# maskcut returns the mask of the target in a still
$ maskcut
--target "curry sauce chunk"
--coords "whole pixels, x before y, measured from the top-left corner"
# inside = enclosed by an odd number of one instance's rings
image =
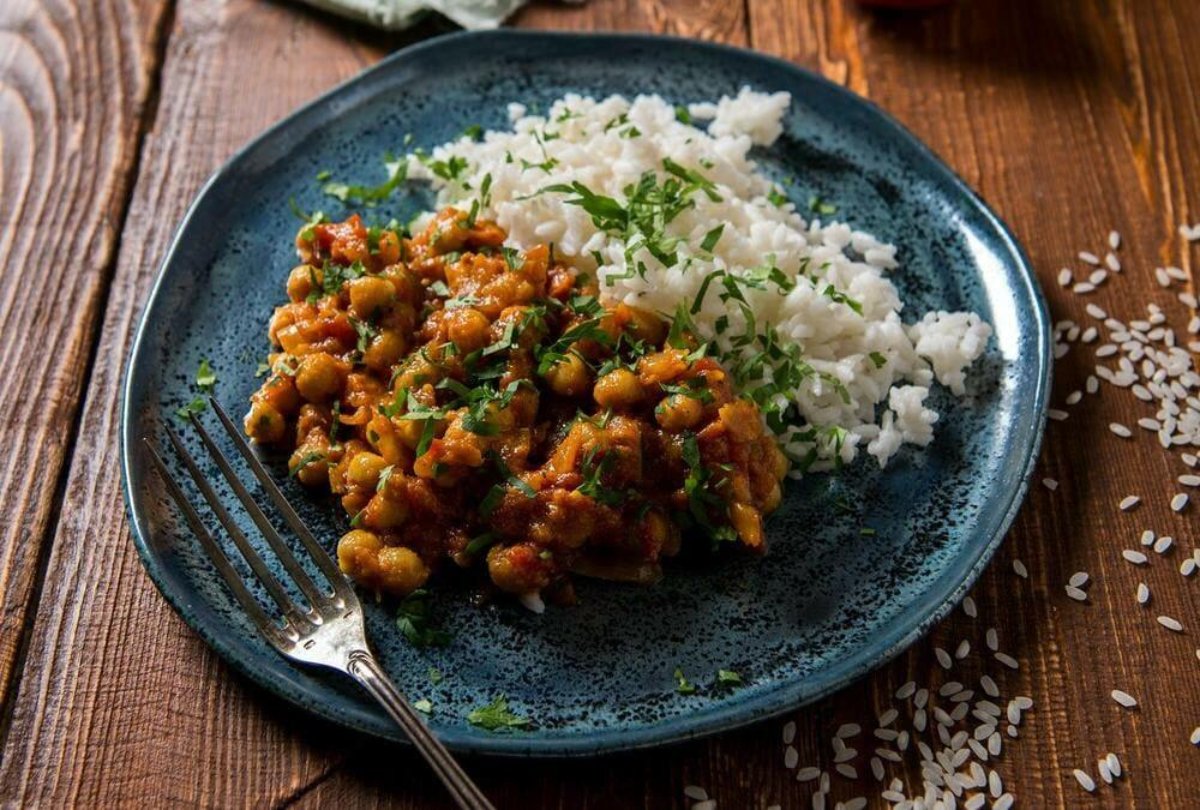
[[[603,299],[593,279],[556,260],[550,245],[512,249],[499,225],[447,208],[412,238],[395,229],[368,228],[357,215],[336,223],[305,224],[295,240],[300,263],[287,276],[287,298],[270,319],[270,374],[251,400],[244,431],[256,442],[290,452],[289,467],[303,485],[337,496],[352,525],[338,543],[338,564],[356,583],[377,592],[404,597],[446,567],[478,570],[497,591],[523,596],[542,594],[569,603],[571,574],[651,584],[661,576],[661,560],[677,555],[686,543],[737,545],[758,553],[766,550],[761,520],[778,506],[788,461],[765,429],[757,404],[735,393],[728,374],[699,341],[655,313]]]

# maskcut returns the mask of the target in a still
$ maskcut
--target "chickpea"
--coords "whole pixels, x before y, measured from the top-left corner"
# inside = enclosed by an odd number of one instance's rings
[[[383,530],[394,529],[404,524],[408,517],[409,510],[407,505],[404,501],[391,498],[382,493],[376,493],[368,503],[363,516],[363,523],[371,528]]]
[[[786,474],[790,465],[789,458],[772,442],[770,446],[772,453],[772,461],[773,467],[772,471],[776,479],[782,479]]]
[[[489,331],[491,324],[487,316],[475,309],[467,307],[455,310],[447,316],[448,335],[460,352],[466,354],[489,345]]]
[[[552,391],[562,396],[575,397],[586,393],[591,382],[589,370],[583,359],[573,352],[569,352],[564,358],[556,362],[549,368],[544,376]]]
[[[244,420],[245,434],[258,443],[265,444],[277,443],[283,439],[286,428],[284,417],[274,407],[260,400],[252,402],[251,407]]]
[[[550,583],[546,563],[540,558],[537,547],[530,543],[523,543],[514,546],[504,547],[497,545],[490,549],[487,556],[487,564],[489,575],[496,586],[502,590],[511,593],[527,593],[539,591]]]
[[[296,388],[293,378],[283,374],[275,373],[252,398],[262,401],[284,415],[289,415],[297,410],[301,404],[300,396]]]
[[[379,587],[382,591],[401,596],[406,595],[426,584],[430,574],[428,567],[413,550],[402,546],[383,547],[378,556]]]
[[[311,402],[322,402],[332,397],[338,390],[341,384],[338,362],[330,355],[322,351],[302,357],[295,378],[295,387],[303,398]]]
[[[301,483],[306,486],[312,486],[329,485],[329,462],[327,456],[323,454],[327,447],[318,448],[315,444],[306,444],[298,447],[289,460],[289,467]]]
[[[287,282],[287,293],[293,302],[305,301],[314,291],[320,293],[323,274],[321,270],[311,265],[304,264],[296,267],[290,272]]]
[[[765,513],[770,513],[776,510],[780,504],[782,499],[782,492],[779,482],[774,482],[765,498],[762,499],[762,511]]]
[[[383,458],[375,453],[367,452],[356,453],[351,459],[347,471],[347,478],[351,484],[365,488],[375,488],[383,469],[387,466]]]
[[[703,404],[695,398],[682,394],[674,394],[663,400],[655,409],[655,419],[664,430],[671,432],[678,432],[692,428],[699,422],[703,415]]]
[[[730,522],[745,545],[758,550],[763,546],[762,525],[762,516],[758,510],[746,503],[735,502],[730,505],[729,510]]]
[[[338,543],[337,554],[340,569],[356,580],[362,581],[374,568],[383,543],[377,535],[369,531],[354,529],[342,536]]]
[[[763,428],[760,415],[756,406],[744,400],[735,400],[719,407],[719,418],[726,427],[733,438],[738,441],[747,442],[753,441],[762,435]]]
[[[424,293],[419,274],[405,266],[400,264],[393,264],[382,271],[381,276],[391,282],[396,293],[397,300],[411,305],[418,305],[423,297]]]
[[[395,300],[395,287],[386,279],[376,276],[364,276],[359,278],[351,280],[347,285],[349,291],[350,309],[354,316],[362,320],[370,319],[389,308]]]
[[[363,353],[363,363],[374,372],[386,372],[402,357],[407,347],[404,338],[397,330],[382,330],[372,340]]]
[[[667,335],[667,325],[659,316],[652,312],[634,307],[628,307],[629,319],[626,327],[635,337],[653,345],[661,344]]]
[[[635,405],[641,400],[643,393],[637,377],[634,373],[626,369],[616,369],[602,377],[596,382],[593,391],[593,395],[596,401],[601,407],[619,409],[626,409]]]
[[[390,265],[399,261],[402,254],[402,245],[399,236],[393,231],[383,231],[379,236],[375,256],[385,265]]]

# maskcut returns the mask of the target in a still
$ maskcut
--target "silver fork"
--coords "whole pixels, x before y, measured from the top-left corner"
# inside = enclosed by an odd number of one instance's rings
[[[273,619],[253,597],[148,438],[142,439],[154,464],[204,550],[240,604],[263,635],[281,655],[298,662],[328,667],[350,675],[375,698],[399,725],[440,778],[460,808],[472,810],[495,810],[490,802],[431,731],[386,674],[368,647],[359,599],[329,554],[322,548],[285,498],[218,402],[210,396],[209,403],[267,495],[332,587],[332,592],[316,585],[239,479],[194,412],[188,415],[202,442],[264,538],[308,602],[308,608],[292,600],[239,529],[173,428],[166,426],[167,436],[207,503],[283,615]]]

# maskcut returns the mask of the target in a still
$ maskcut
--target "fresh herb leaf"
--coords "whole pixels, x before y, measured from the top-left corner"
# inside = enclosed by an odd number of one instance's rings
[[[201,391],[207,393],[212,391],[217,381],[217,374],[212,368],[207,359],[201,359],[196,376],[195,381],[196,387]]]
[[[298,460],[296,464],[289,472],[289,477],[295,477],[302,469],[310,464],[316,463],[325,460],[327,457],[325,453],[316,451],[306,453]]]
[[[790,201],[786,194],[777,186],[773,186],[767,195],[767,200],[776,207],[781,207]]]
[[[505,246],[501,246],[501,252],[510,271],[518,271],[524,266],[524,256],[519,250]]]
[[[476,141],[481,140],[483,133],[483,127],[479,124],[473,124],[466,127],[463,132],[463,135],[471,140]]]
[[[421,699],[413,701],[412,705],[415,710],[427,715],[431,714],[433,709],[432,703],[427,699]]]
[[[398,628],[407,640],[415,647],[446,646],[453,637],[433,624],[431,606],[431,595],[426,589],[417,589],[410,594],[400,603],[396,619]]]
[[[345,204],[357,204],[372,206],[387,199],[407,178],[408,162],[406,157],[397,158],[389,153],[384,156],[383,162],[387,176],[383,183],[375,185],[350,184],[334,181],[326,182],[322,189],[323,193],[335,198]]]
[[[683,105],[677,105],[674,110],[676,119],[677,121],[686,125],[692,125],[693,121],[692,117],[687,107]]]
[[[380,472],[376,488],[376,492],[383,492],[385,489],[387,484],[394,472],[394,465],[386,465]]]
[[[180,418],[186,420],[192,414],[197,414],[203,412],[207,406],[207,401],[201,397],[196,397],[191,401],[175,410],[175,415]]]
[[[887,362],[887,358],[879,352],[873,351],[869,353],[869,357],[876,369],[882,368]]]
[[[808,205],[811,212],[825,215],[831,215],[837,212],[838,209],[836,205],[823,201],[817,194],[810,197]]]
[[[840,303],[846,305],[858,315],[863,315],[863,307],[861,303],[835,288],[832,284],[828,284],[821,293],[836,303]]]
[[[723,233],[724,227],[724,222],[711,230],[706,234],[700,246],[703,251],[711,253],[713,249],[718,243]]]
[[[742,677],[737,671],[722,669],[718,669],[716,677],[716,686],[728,689],[732,689],[745,684]]]
[[[509,709],[506,697],[502,694],[489,704],[471,711],[467,716],[467,720],[471,724],[492,732],[506,730],[525,728],[531,725],[531,721],[527,717],[518,716]]]
[[[471,539],[466,546],[465,551],[468,555],[475,556],[489,548],[500,539],[490,532],[486,532],[476,537]]]
[[[687,680],[681,668],[676,668],[673,675],[676,683],[676,692],[680,694],[687,695],[694,694],[697,690],[696,686]]]
[[[448,182],[456,181],[469,166],[467,159],[452,154],[447,160],[435,160],[425,157],[418,158],[437,176]]]

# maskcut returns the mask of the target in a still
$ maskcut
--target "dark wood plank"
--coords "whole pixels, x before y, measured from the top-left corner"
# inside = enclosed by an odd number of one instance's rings
[[[297,106],[383,55],[378,38],[353,36],[356,30],[287,6],[244,0],[237,2],[191,2],[180,4],[170,39],[157,118],[147,138],[107,308],[32,641],[0,773],[1,803],[88,806],[193,804],[236,806],[249,799],[266,804],[282,800],[321,774],[338,755],[295,734],[286,712],[236,681],[166,605],[142,571],[127,531],[117,460],[118,387],[137,316],[167,244],[186,207],[207,176],[243,142]],[[44,268],[68,278],[76,268],[65,248]],[[87,122],[88,135],[103,143],[109,129],[98,120]],[[91,94],[104,95],[98,80]],[[88,255],[81,245],[72,255]]]
[[[1102,9],[1064,2],[1021,4],[980,1],[922,14],[872,13],[845,3],[750,0],[752,45],[810,66],[882,104],[935,149],[1009,221],[1034,261],[1056,317],[1092,324],[1083,307],[1091,300],[1124,321],[1145,317],[1146,302],[1160,303],[1179,332],[1193,314],[1153,282],[1153,267],[1171,263],[1192,270],[1195,253],[1182,248],[1175,228],[1186,218],[1195,219],[1200,168],[1197,85],[1200,63],[1185,34],[1200,25],[1196,4],[1172,2],[1116,3]],[[831,766],[828,736],[838,723],[871,717],[858,706],[887,706],[892,691],[909,677],[964,680],[958,670],[945,677],[929,656],[934,644],[950,649],[963,637],[981,651],[986,626],[998,627],[1003,648],[1021,660],[1022,670],[1001,681],[1006,693],[1030,694],[1037,703],[1020,739],[1007,747],[997,769],[1023,805],[1074,806],[1086,798],[1070,774],[1078,766],[1097,776],[1096,757],[1115,750],[1128,772],[1117,789],[1101,788],[1095,801],[1104,807],[1167,806],[1200,794],[1200,770],[1183,764],[1195,757],[1186,737],[1200,721],[1194,627],[1200,619],[1197,591],[1176,569],[1194,545],[1195,511],[1173,514],[1167,504],[1185,467],[1133,424],[1154,410],[1110,386],[1072,409],[1068,422],[1050,424],[1038,476],[1060,481],[1055,493],[1037,483],[1001,553],[975,589],[979,620],[957,614],[900,660],[830,701],[835,721],[819,710],[798,712],[803,764],[820,752],[822,768]],[[1060,267],[1085,268],[1074,256],[1080,249],[1104,254],[1110,228],[1123,234],[1125,272],[1088,297],[1062,290],[1055,281]],[[1097,362],[1088,348],[1076,347],[1057,364],[1055,406],[1083,384]],[[1143,570],[1119,557],[1147,527],[1178,538],[1177,548]],[[1063,594],[1068,577],[1079,570],[1091,572],[1090,602],[1080,606]],[[1113,688],[1127,689],[1142,701],[1137,712],[1122,711],[1108,696]],[[1173,635],[1153,622],[1160,612],[1177,617],[1189,627],[1187,637]],[[1152,607],[1138,608],[1133,595],[1140,580],[1152,587]],[[1109,422],[1124,423],[1143,435],[1122,440],[1107,431]],[[1136,511],[1122,514],[1115,505],[1131,492],[1145,499]],[[1032,573],[1028,582],[1015,577],[1010,564],[1019,557]],[[809,791],[789,791],[797,806]],[[903,772],[911,785],[918,772],[911,766]]]
[[[0,399],[6,412],[0,423],[0,446],[6,448],[0,471],[0,613],[0,718],[6,718],[35,590],[46,537],[52,523],[93,345],[128,195],[143,116],[152,92],[166,0],[132,0],[100,4],[70,0],[11,0],[0,7],[0,275],[6,282],[0,292],[0,326],[7,338],[0,347]]]

